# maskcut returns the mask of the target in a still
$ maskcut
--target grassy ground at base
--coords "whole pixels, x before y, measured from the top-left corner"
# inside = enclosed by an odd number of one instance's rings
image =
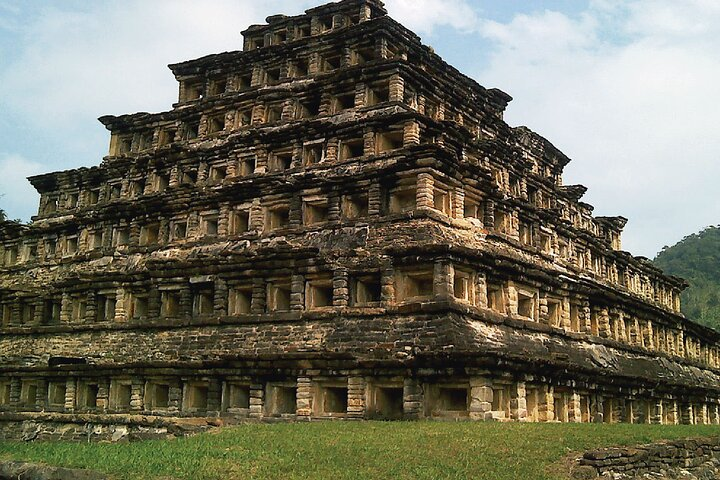
[[[0,442],[0,459],[29,461],[76,468],[88,468],[108,473],[114,478],[229,480],[239,478],[276,479],[463,479],[514,480],[520,478],[536,480],[563,478],[558,462],[569,453],[615,445],[631,445],[665,439],[720,435],[720,426],[687,426],[575,424],[400,422],[318,422],[290,424],[248,424],[172,441],[147,441],[128,444],[41,443]]]

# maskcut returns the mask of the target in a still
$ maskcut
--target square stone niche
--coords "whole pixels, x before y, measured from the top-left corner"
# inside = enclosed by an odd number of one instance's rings
[[[323,416],[327,417],[344,416],[347,414],[348,402],[348,388],[346,383],[326,382],[316,384],[313,404],[315,416]]]
[[[201,381],[193,381],[185,384],[183,394],[183,411],[193,413],[203,413],[208,411],[208,383]]]
[[[223,394],[223,411],[233,414],[246,416],[249,414],[250,402],[250,385],[246,383],[234,382],[227,382],[225,386]]]
[[[114,380],[111,382],[109,404],[111,410],[116,411],[129,411],[131,407],[132,393],[132,381],[128,379],[129,380]]]
[[[468,384],[456,383],[451,384],[441,384],[428,386],[425,391],[429,393],[426,405],[427,414],[432,417],[463,418],[469,416],[469,405],[470,401],[469,396],[470,390]]]
[[[368,415],[370,418],[386,420],[397,419],[403,418],[404,410],[404,400],[403,387],[402,383],[382,383],[378,384],[371,384],[368,388],[367,398],[368,406]]]
[[[265,415],[272,417],[283,417],[295,415],[297,410],[297,387],[295,383],[287,382],[269,382],[266,387],[265,408]]]
[[[152,411],[163,411],[167,410],[169,406],[170,388],[170,384],[160,381],[149,381],[145,387],[145,399],[144,397],[145,410]]]
[[[48,384],[48,407],[52,409],[64,409],[65,404],[66,390],[66,382],[63,380],[56,381],[50,381]]]
[[[77,383],[76,406],[78,409],[93,410],[98,407],[98,397],[100,390],[100,386],[96,381],[88,380],[82,380]]]

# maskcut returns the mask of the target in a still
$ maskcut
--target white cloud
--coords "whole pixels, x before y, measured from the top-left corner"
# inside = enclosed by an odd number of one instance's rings
[[[574,20],[559,12],[546,11],[533,15],[521,14],[514,17],[511,23],[505,24],[494,21],[484,21],[480,27],[482,34],[500,44],[503,50],[516,51],[521,50],[525,58],[532,58],[536,60],[547,60],[551,56],[557,55],[558,51],[572,51],[593,47],[597,41],[595,37],[595,29],[596,23],[593,17],[585,15],[578,21]]]
[[[704,37],[716,43],[720,41],[717,36],[718,28],[718,21],[720,21],[720,3],[714,0],[686,0],[682,3],[672,0],[638,0],[627,5],[629,12],[629,18],[626,26],[627,32],[646,36],[669,42],[679,41],[684,43],[693,38]]]
[[[24,220],[28,220],[30,216],[36,214],[39,198],[35,190],[25,178],[40,173],[45,169],[42,165],[28,160],[19,155],[13,154],[0,154],[0,209],[5,210],[11,218],[20,217]]]
[[[464,31],[473,30],[477,25],[479,18],[475,11],[466,0],[385,0],[386,8],[391,16],[402,23],[408,28],[420,34],[432,34],[435,28],[441,26],[447,26]]]
[[[575,159],[567,169],[566,179],[589,186],[587,200],[596,205],[596,214],[629,216],[624,246],[634,253],[652,257],[665,244],[669,244],[720,219],[720,203],[713,194],[714,184],[720,176],[720,131],[716,106],[720,103],[720,58],[714,55],[720,36],[719,8],[717,4],[698,0],[682,4],[661,0],[640,0],[628,3],[603,0],[577,19],[552,11],[530,16],[520,14],[507,24],[485,23],[481,34],[494,42],[491,64],[476,77],[487,86],[498,86],[515,97],[506,115],[510,124],[525,124],[542,134]],[[609,32],[620,32],[624,35],[616,38],[602,37]]]
[[[131,0],[123,2],[94,2],[86,10],[61,10],[60,5],[43,7],[38,18],[26,27],[24,36],[29,39],[17,62],[0,75],[4,90],[5,103],[16,111],[42,122],[51,117],[60,125],[78,118],[93,119],[107,113],[121,114],[138,110],[164,110],[176,99],[176,84],[166,65],[211,53],[242,48],[241,27],[264,19],[265,6],[258,7],[255,3],[218,0],[207,2],[160,0],[149,3],[139,0]],[[286,2],[274,2],[286,9],[296,11],[298,1],[290,8]]]

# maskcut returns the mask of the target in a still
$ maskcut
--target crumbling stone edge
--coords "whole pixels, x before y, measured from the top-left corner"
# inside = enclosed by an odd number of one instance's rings
[[[618,480],[633,479],[654,479],[658,480],[680,478],[687,480],[699,480],[720,478],[720,436],[667,441],[630,447],[617,447],[594,450],[586,452],[572,463],[570,477],[575,480],[586,480],[598,478]]]
[[[120,442],[157,439],[169,439],[198,433],[222,426],[232,424],[217,418],[194,417],[190,418],[166,418],[150,416],[128,415],[78,415],[51,413],[36,413],[34,414],[0,414],[0,440],[47,441],[59,440],[72,441],[101,441]]]
[[[0,462],[0,480],[109,480],[108,476],[98,472],[88,470],[70,469],[30,463],[13,461]]]

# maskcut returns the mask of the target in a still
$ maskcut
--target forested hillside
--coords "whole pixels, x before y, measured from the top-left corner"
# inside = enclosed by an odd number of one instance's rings
[[[674,246],[664,248],[654,260],[655,264],[669,274],[678,276],[687,280],[690,286],[684,293],[682,297],[682,312],[691,319],[720,330],[720,226],[711,226],[700,232],[686,237]]]

